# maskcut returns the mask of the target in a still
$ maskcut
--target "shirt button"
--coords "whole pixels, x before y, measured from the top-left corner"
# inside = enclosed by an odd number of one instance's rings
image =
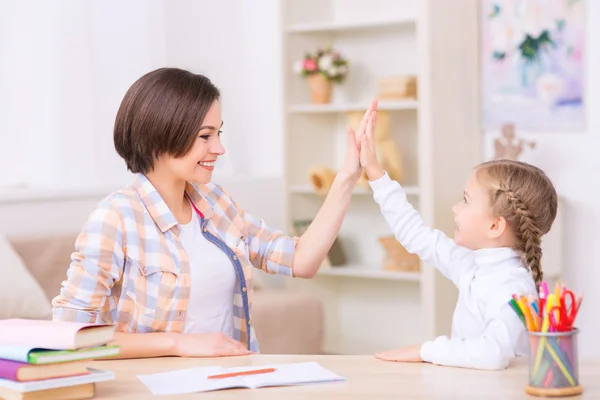
[[[207,232],[208,229],[206,228],[208,227],[204,227],[203,230],[205,232]]]
[[[234,261],[237,260],[237,256],[235,255],[233,255],[232,258]]]
[[[248,325],[251,325],[251,321],[250,318],[247,322]]]
[[[243,292],[247,292],[247,288],[244,286],[242,289]]]

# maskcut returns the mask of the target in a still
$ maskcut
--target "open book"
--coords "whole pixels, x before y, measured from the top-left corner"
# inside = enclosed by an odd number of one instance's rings
[[[286,386],[341,381],[346,379],[324,368],[315,362],[304,362],[300,363],[273,365],[225,368],[221,367],[202,367],[183,369],[161,373],[142,375],[138,375],[138,379],[148,388],[153,395],[169,395],[184,394],[234,388],[256,388],[272,386]],[[211,376],[238,372],[267,369],[274,368],[274,372],[213,379],[208,378]]]

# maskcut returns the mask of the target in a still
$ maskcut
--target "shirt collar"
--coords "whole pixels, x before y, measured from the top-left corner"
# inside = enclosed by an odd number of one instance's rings
[[[522,267],[521,258],[517,252],[511,248],[507,247],[500,247],[498,248],[487,248],[476,250],[474,252],[476,264],[481,268],[495,267],[499,265],[507,265],[515,267]]]
[[[144,205],[152,218],[163,233],[178,225],[176,218],[156,189],[144,174],[139,173],[135,175],[133,186],[140,197]],[[186,193],[199,210],[200,210],[206,219],[213,215],[213,208],[205,198],[196,185],[187,182],[186,187]]]

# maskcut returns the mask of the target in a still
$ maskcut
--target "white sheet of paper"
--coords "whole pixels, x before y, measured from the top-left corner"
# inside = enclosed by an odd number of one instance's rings
[[[270,365],[261,365],[229,368],[215,367],[201,367],[177,370],[161,373],[142,375],[138,375],[138,379],[148,388],[153,395],[168,395],[183,394],[241,387],[254,388],[269,386],[279,386],[300,385],[325,382],[344,381],[346,379],[324,368],[314,361],[301,363]],[[210,380],[206,378],[211,375],[251,370],[263,368],[275,368],[276,372],[254,375]]]

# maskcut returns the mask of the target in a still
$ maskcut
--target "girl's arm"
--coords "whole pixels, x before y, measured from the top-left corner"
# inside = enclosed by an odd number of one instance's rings
[[[362,138],[360,159],[374,193],[374,199],[379,205],[383,215],[398,241],[411,253],[416,254],[426,263],[435,267],[445,276],[458,286],[460,276],[474,266],[472,251],[457,245],[441,231],[433,229],[426,225],[420,215],[408,201],[405,191],[398,182],[392,180],[379,164],[375,153],[374,132],[376,116],[374,112],[369,118],[365,134]]]
[[[425,342],[421,347],[420,353],[423,361],[429,362],[440,365],[491,370],[501,370],[508,366],[512,358],[518,355],[518,349],[527,348],[529,338],[523,323],[509,304],[512,294],[521,295],[535,293],[535,286],[528,273],[524,270],[515,270],[515,275],[505,283],[500,283],[486,294],[485,304],[481,306],[484,314],[484,332],[479,336],[464,338],[452,338],[445,336],[441,336],[432,341]]]

